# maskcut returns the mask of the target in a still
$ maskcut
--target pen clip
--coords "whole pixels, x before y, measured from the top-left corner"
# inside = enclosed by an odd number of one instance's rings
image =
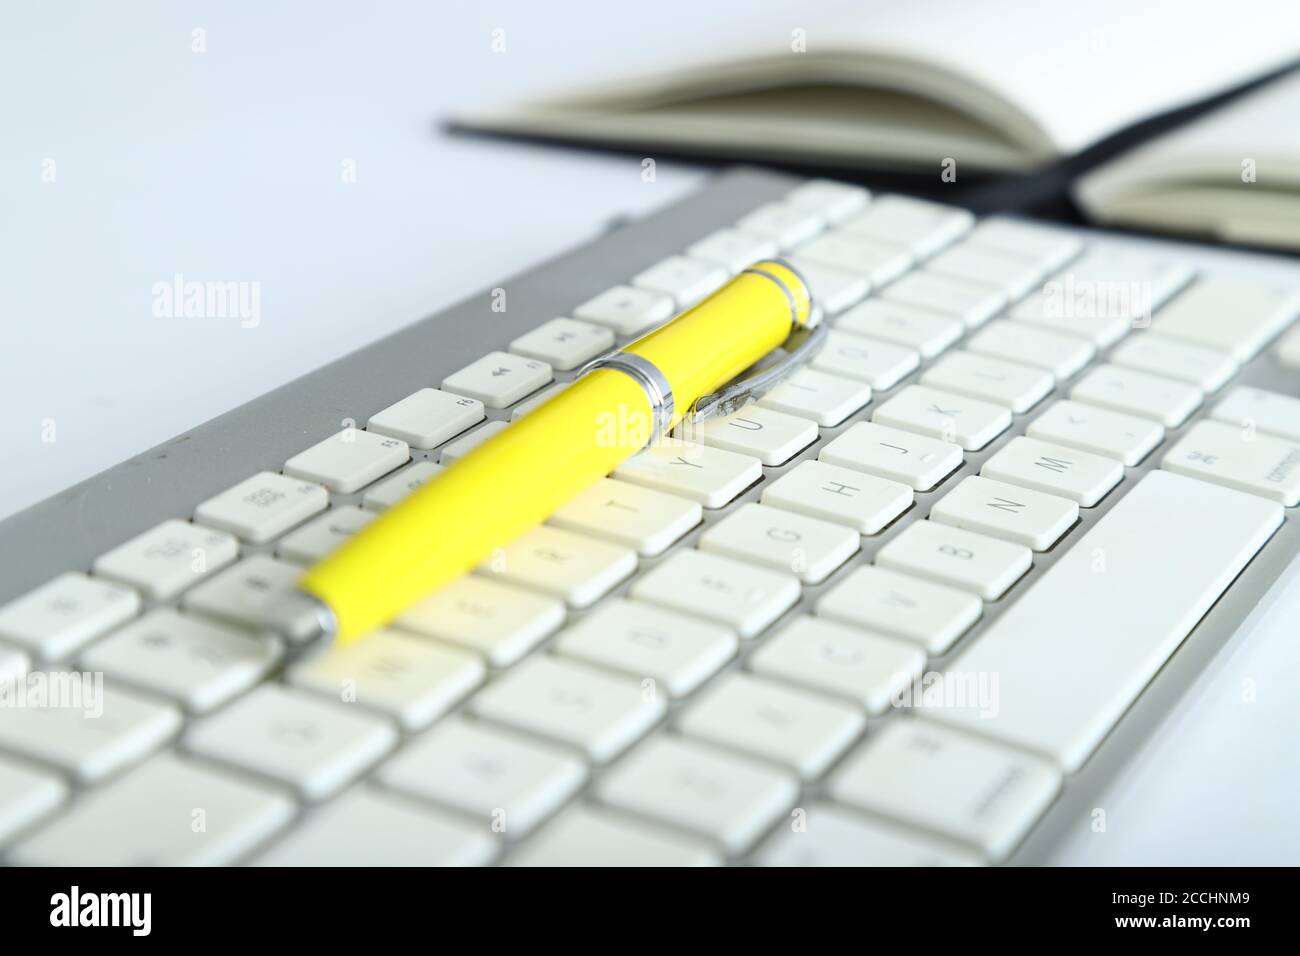
[[[828,326],[821,324],[813,328],[796,330],[784,344],[763,360],[767,365],[748,378],[735,382],[719,391],[702,396],[689,409],[686,417],[693,424],[715,417],[728,415],[755,401],[782,382],[810,360],[825,344]],[[790,344],[798,339],[802,339],[791,349]]]

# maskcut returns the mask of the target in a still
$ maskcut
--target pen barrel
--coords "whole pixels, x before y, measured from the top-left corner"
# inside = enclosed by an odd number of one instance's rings
[[[799,276],[782,262],[761,262],[752,267],[767,274],[744,271],[710,297],[672,321],[648,333],[624,349],[654,363],[670,381],[676,402],[674,421],[680,420],[694,401],[730,381],[786,341],[794,325],[808,322],[812,304]]]
[[[652,420],[649,400],[636,382],[617,371],[598,369],[483,444],[383,514],[304,576],[298,587],[323,600],[335,613],[338,641],[345,644],[388,622],[391,618],[490,557],[494,551],[535,526],[586,487],[605,475],[648,442]]]
[[[335,615],[337,641],[345,644],[376,628],[490,557],[494,551],[543,521],[575,495],[645,447],[654,430],[654,409],[640,381],[620,370],[601,367],[586,374],[554,398],[495,435],[378,518],[308,572],[299,583],[300,589],[322,600]],[[807,320],[811,306],[801,279],[781,263],[760,263],[764,273],[744,272],[703,302],[624,349],[654,363],[673,388],[675,424],[698,398],[725,384],[784,342],[793,325]]]

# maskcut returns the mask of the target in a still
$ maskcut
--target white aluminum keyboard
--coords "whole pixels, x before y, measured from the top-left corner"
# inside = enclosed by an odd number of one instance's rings
[[[502,342],[487,325],[444,332],[482,337],[481,357],[330,433],[309,436],[276,467],[260,469],[0,607],[0,671],[15,689],[29,671],[102,673],[101,713],[37,705],[0,707],[0,859],[13,864],[809,864],[980,865],[1009,859],[1197,624],[1289,519],[1300,496],[1300,291],[1217,277],[1065,231],[1009,220],[978,221],[965,210],[815,180],[748,210],[624,278]],[[492,558],[363,642],[299,662],[252,634],[263,608],[309,564],[573,378],[577,366],[697,303],[753,259],[785,254],[808,276],[831,335],[820,355],[756,404],[643,451]],[[1290,392],[1241,383],[1243,368],[1264,368]]]

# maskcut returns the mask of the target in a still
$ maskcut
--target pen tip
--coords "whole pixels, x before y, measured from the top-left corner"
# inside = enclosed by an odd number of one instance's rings
[[[267,633],[284,641],[291,651],[303,649],[310,645],[324,643],[336,633],[337,624],[333,611],[322,600],[311,594],[302,591],[294,590],[283,595],[269,604],[264,617],[264,629]]]

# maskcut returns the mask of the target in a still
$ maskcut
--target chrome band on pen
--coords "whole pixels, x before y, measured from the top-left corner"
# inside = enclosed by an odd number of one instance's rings
[[[781,277],[758,266],[762,263],[742,270],[742,274],[749,274],[763,277],[775,283],[781,290],[790,305],[792,326],[797,327],[801,325],[799,321],[799,306],[797,297]],[[808,298],[808,311],[811,318],[814,307],[812,291],[811,287],[803,273],[786,259],[778,258],[773,258],[765,261],[775,262],[796,276],[800,281]]]
[[[791,308],[792,334],[786,345],[773,355],[784,353],[784,359],[762,367],[754,374],[713,393],[699,397],[687,412],[686,421],[693,423],[730,414],[757,400],[790,376],[812,358],[825,343],[827,331],[824,326],[815,327],[799,322],[799,302],[797,296],[780,276],[764,269],[759,264],[742,270],[743,274],[760,276],[773,282],[780,288]],[[577,372],[578,379],[597,368],[609,368],[621,371],[633,378],[643,389],[654,413],[654,425],[650,445],[655,444],[666,434],[674,413],[674,401],[670,383],[659,368],[642,356],[621,351],[615,351],[590,361]],[[811,320],[814,308],[811,288],[802,272],[786,260],[777,258],[769,260],[782,266],[799,279],[808,298],[808,313]],[[788,344],[805,332],[805,339],[792,349]]]
[[[588,362],[577,374],[578,379],[596,369],[605,368],[623,372],[639,384],[646,395],[652,410],[653,427],[649,444],[656,444],[667,432],[672,424],[675,408],[674,396],[668,379],[655,364],[641,356],[623,351],[615,351]]]
[[[823,325],[806,330],[806,339],[793,348],[788,345],[774,354],[785,353],[781,360],[761,368],[749,377],[733,383],[717,392],[702,396],[693,403],[687,414],[687,420],[692,423],[730,414],[756,401],[809,362],[825,343],[828,329]],[[674,411],[673,395],[666,379],[654,364],[640,356],[622,352],[614,352],[591,361],[578,372],[578,378],[598,368],[609,368],[623,371],[639,383],[645,392],[655,416],[655,425],[650,444],[656,443],[666,432]]]

